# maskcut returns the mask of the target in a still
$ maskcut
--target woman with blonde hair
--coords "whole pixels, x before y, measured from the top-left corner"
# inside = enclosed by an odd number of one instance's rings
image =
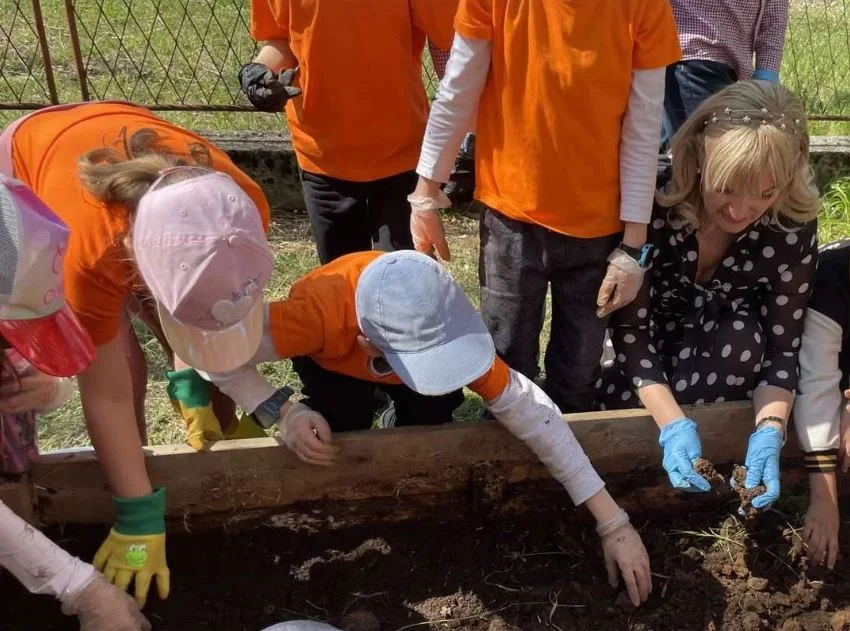
[[[138,315],[160,340],[169,356],[172,348],[163,332],[147,287],[142,283],[129,250],[130,229],[141,200],[156,183],[217,172],[226,180],[210,180],[206,188],[212,200],[193,199],[194,207],[173,205],[169,209],[176,222],[194,208],[209,213],[211,204],[240,204],[260,233],[269,225],[269,206],[260,187],[238,168],[223,151],[199,136],[158,117],[145,108],[128,103],[98,102],[48,108],[15,121],[0,134],[0,172],[25,182],[70,228],[70,238],[63,264],[64,288],[68,305],[94,343],[97,357],[78,379],[87,431],[115,497],[116,521],[93,563],[123,590],[134,580],[137,603],[144,605],[152,579],[156,579],[160,597],[167,597],[169,581],[165,550],[165,489],[154,489],[147,474],[142,447],[145,438],[144,405],[148,368],[129,316]],[[185,420],[189,444],[200,450],[208,440],[262,433],[254,423],[236,421],[234,403],[211,387],[193,370],[182,363],[167,373],[169,395]],[[193,237],[202,242],[207,236],[198,231]]]
[[[659,425],[664,467],[673,486],[688,491],[707,491],[710,485],[694,471],[693,463],[702,453],[696,424],[683,413],[681,405],[752,399],[754,406],[754,431],[750,437],[745,464],[747,489],[764,482],[768,491],[754,500],[754,507],[764,509],[779,497],[779,457],[797,384],[797,364],[806,307],[811,292],[817,259],[816,218],[819,200],[809,164],[809,141],[805,112],[799,99],[781,85],[751,79],[733,85],[707,99],[674,137],[669,181],[658,194],[649,233],[652,267],[636,300],[612,319],[611,336],[616,358],[605,367],[598,388],[605,408],[644,406]]]

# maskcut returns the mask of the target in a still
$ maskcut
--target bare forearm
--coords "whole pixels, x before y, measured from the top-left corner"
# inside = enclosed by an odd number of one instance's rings
[[[808,475],[810,486],[810,501],[815,502],[828,502],[829,504],[837,506],[838,501],[836,476],[834,472],[813,472]]]
[[[631,247],[641,247],[646,243],[647,235],[647,225],[642,223],[632,222],[625,222],[624,226],[623,243]]]
[[[672,394],[672,392],[667,384],[653,384],[639,389],[637,393],[640,400],[643,405],[655,421],[659,428],[661,428],[673,421],[683,417],[684,413]]]
[[[99,359],[95,364],[78,378],[87,429],[106,477],[114,493],[121,497],[136,497],[151,494],[152,487],[146,471],[141,441],[136,424],[133,394],[128,367],[125,362],[115,366],[98,365]],[[110,372],[109,377],[104,377],[104,372]]]
[[[610,520],[618,514],[620,510],[618,505],[605,488],[603,488],[586,500],[585,504],[599,525]]]
[[[793,403],[794,397],[790,391],[776,386],[765,385],[757,387],[753,394],[753,404],[755,412],[755,422],[757,423],[764,418],[772,416],[782,418],[785,422],[789,418]],[[772,423],[779,427],[781,423]]]
[[[295,57],[287,40],[266,41],[255,59],[255,62],[264,64],[272,70],[278,72],[286,68],[292,68],[298,65],[298,61]]]

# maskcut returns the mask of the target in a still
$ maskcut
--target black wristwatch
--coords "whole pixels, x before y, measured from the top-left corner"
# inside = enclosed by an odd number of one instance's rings
[[[633,247],[621,242],[617,248],[620,249],[636,261],[642,269],[646,269],[648,263],[649,255],[653,248],[653,245],[649,243],[644,244],[642,247],[638,248]]]
[[[294,394],[294,389],[287,387],[281,387],[274,394],[267,399],[256,408],[251,416],[256,423],[265,429],[273,427],[278,421],[280,414],[280,410],[283,406]]]

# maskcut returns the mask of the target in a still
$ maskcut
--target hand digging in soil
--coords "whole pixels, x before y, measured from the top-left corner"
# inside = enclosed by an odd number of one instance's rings
[[[752,519],[758,514],[758,510],[752,506],[752,500],[756,497],[766,492],[766,487],[761,484],[751,489],[745,489],[746,469],[739,465],[734,465],[732,476],[734,483],[734,489],[740,498],[741,502],[740,512],[742,510],[745,519]]]

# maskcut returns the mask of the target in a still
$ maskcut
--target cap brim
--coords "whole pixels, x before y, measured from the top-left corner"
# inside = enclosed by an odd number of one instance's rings
[[[260,344],[263,332],[264,311],[263,300],[259,297],[242,321],[226,329],[211,331],[183,324],[174,318],[158,304],[158,312],[165,336],[174,353],[191,367],[205,372],[216,373],[228,372],[247,364],[254,356]]]
[[[385,358],[399,378],[409,387],[420,394],[431,396],[443,395],[468,385],[485,374],[492,366],[495,359],[495,348],[492,338],[483,321],[475,317],[469,331],[445,344],[418,353],[384,353]]]
[[[68,306],[64,305],[58,312],[38,319],[0,320],[0,333],[10,345],[37,369],[49,375],[60,377],[71,377],[79,374],[89,367],[95,358],[95,349],[92,340]]]

